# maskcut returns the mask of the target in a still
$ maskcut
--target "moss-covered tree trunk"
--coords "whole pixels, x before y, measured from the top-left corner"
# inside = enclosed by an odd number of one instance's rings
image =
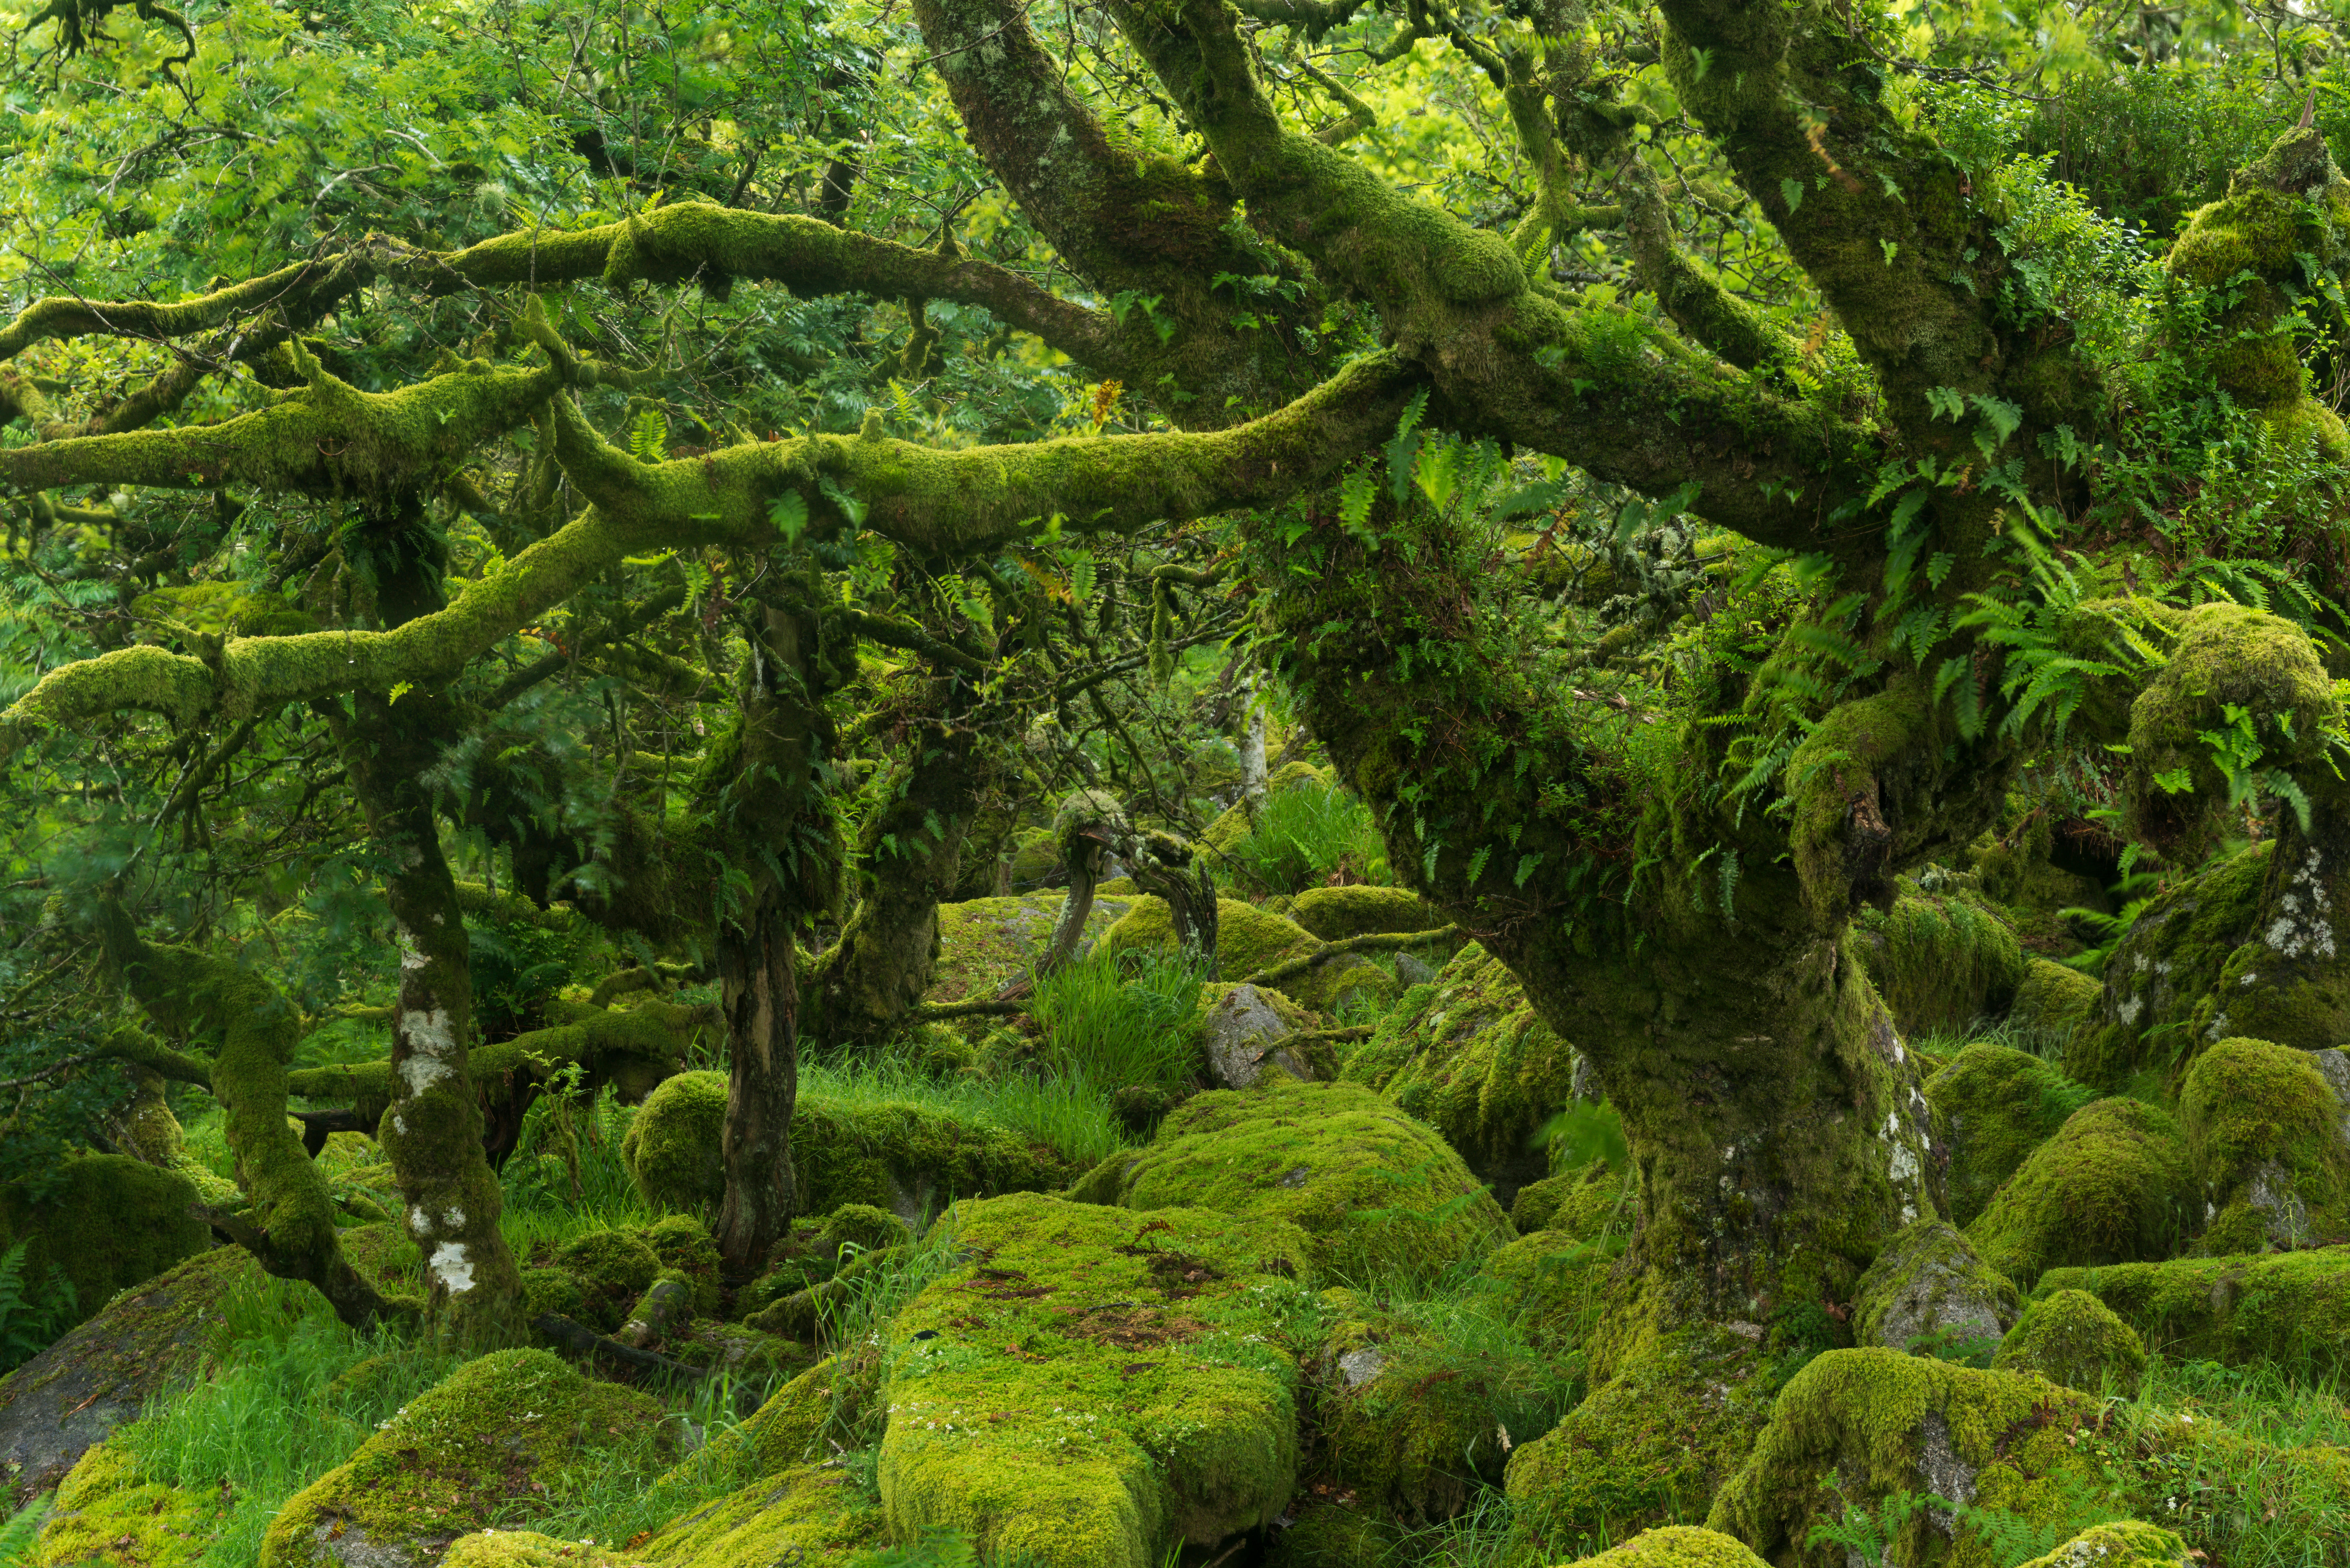
[[[936,679],[938,703],[914,728],[906,760],[888,776],[888,798],[868,815],[860,831],[859,861],[865,884],[857,908],[815,975],[809,1031],[831,1046],[874,1041],[898,1023],[930,988],[938,959],[938,904],[953,897],[970,824],[989,784],[982,737],[972,719],[976,693],[968,679],[951,672]]]
[[[458,728],[444,699],[411,691],[393,701],[378,693],[358,693],[351,720],[340,727],[351,777],[375,839],[390,861],[384,886],[400,949],[400,989],[393,1023],[390,1104],[376,1132],[393,1169],[409,1231],[422,1251],[430,1291],[429,1311],[440,1330],[461,1343],[485,1345],[510,1340],[519,1330],[520,1273],[499,1226],[503,1194],[483,1147],[484,1119],[468,1058],[473,1030],[469,941],[451,871],[442,850],[433,803],[422,778]]]
[[[796,1093],[800,1000],[795,942],[800,926],[836,898],[839,860],[829,802],[832,731],[820,701],[831,668],[822,656],[820,620],[772,604],[762,608],[743,683],[738,730],[713,752],[718,791],[712,819],[730,865],[748,874],[750,888],[721,921],[716,945],[730,1053],[730,1080],[723,1153],[725,1189],[716,1241],[729,1273],[746,1279],[760,1272],[793,1213],[796,1195],[790,1147],[790,1126]]]

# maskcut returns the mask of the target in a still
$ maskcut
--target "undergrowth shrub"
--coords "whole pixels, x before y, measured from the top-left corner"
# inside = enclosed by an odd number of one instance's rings
[[[1249,834],[1225,852],[1225,870],[1250,890],[1269,893],[1293,893],[1332,881],[1386,883],[1391,880],[1384,846],[1368,805],[1350,789],[1317,781],[1302,781],[1272,794],[1262,805]]]
[[[1131,950],[1069,964],[1036,980],[1032,1014],[1044,1031],[1043,1061],[1054,1075],[1074,1076],[1109,1090],[1132,1086],[1170,1088],[1191,1079],[1199,1069],[1191,1034],[1204,970],[1186,954]]]

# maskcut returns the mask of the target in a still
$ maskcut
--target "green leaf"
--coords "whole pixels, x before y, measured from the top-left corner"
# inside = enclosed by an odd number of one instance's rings
[[[1778,182],[1788,214],[1792,215],[1801,207],[1805,189],[1802,182],[1792,178],[1783,178]]]
[[[796,492],[787,491],[770,503],[769,513],[771,521],[783,535],[787,545],[795,545],[806,530],[808,519],[807,506],[803,497]]]

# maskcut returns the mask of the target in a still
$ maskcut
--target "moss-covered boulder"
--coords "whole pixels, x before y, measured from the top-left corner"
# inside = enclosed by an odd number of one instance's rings
[[[138,1568],[189,1568],[200,1560],[210,1542],[212,1519],[201,1501],[179,1489],[141,1478],[134,1459],[118,1444],[100,1443],[88,1449],[61,1482],[26,1563],[29,1568],[83,1568],[87,1565],[136,1564]]]
[[[1296,894],[1284,911],[1287,917],[1315,938],[1331,942],[1369,934],[1417,932],[1440,929],[1451,922],[1418,895],[1402,888],[1359,885],[1312,888]]]
[[[1912,1222],[1889,1241],[1856,1283],[1851,1323],[1858,1344],[1963,1359],[1988,1355],[2022,1311],[2014,1283],[1985,1264],[1960,1231],[1944,1221],[1929,1218]]]
[[[2184,1541],[2168,1529],[2133,1519],[2092,1526],[2044,1555],[2022,1564],[2021,1568],[2189,1568],[2203,1554],[2190,1555]]]
[[[1213,1091],[1194,1096],[1168,1114],[1149,1147],[1108,1160],[1076,1189],[1085,1198],[1144,1212],[1181,1207],[1214,1210],[1248,1222],[1293,1222],[1306,1235],[1313,1266],[1349,1274],[1392,1264],[1443,1265],[1478,1257],[1510,1240],[1513,1232],[1497,1204],[1440,1137],[1367,1088],[1355,1084],[1305,1084],[1271,1075],[1250,1091]]]
[[[971,1261],[924,1290],[889,1326],[885,1347],[889,1418],[877,1476],[892,1539],[911,1540],[934,1528],[967,1532],[985,1558],[1024,1560],[1040,1568],[1156,1568],[1175,1542],[1208,1547],[1273,1521],[1288,1502],[1296,1470],[1298,1366],[1280,1345],[1315,1306],[1303,1274],[1308,1238],[1268,1215],[1245,1225],[1222,1213],[1170,1208],[1149,1214],[1022,1194],[957,1204],[945,1220]]]
[[[1342,1075],[1378,1088],[1405,1110],[1434,1126],[1506,1203],[1520,1188],[1548,1174],[1548,1155],[1534,1142],[1543,1125],[1572,1097],[1576,1054],[1536,1016],[1514,974],[1474,942],[1450,959],[1432,985],[1412,988],[1378,1022],[1373,1038],[1347,1060]]]
[[[1211,1084],[1235,1090],[1252,1087],[1269,1069],[1302,1082],[1334,1077],[1336,1063],[1300,1038],[1312,1029],[1309,1016],[1278,990],[1255,985],[1218,982],[1203,986],[1192,1028]]]
[[[2154,1106],[2120,1096],[2094,1103],[2075,1113],[2004,1183],[1965,1232],[1987,1263],[2026,1289],[2048,1268],[2127,1262],[2167,1256],[2179,1249],[2188,1233],[2194,1184],[2186,1137],[2170,1116]]]
[[[1577,1240],[1589,1239],[1606,1221],[1625,1216],[1626,1179],[1604,1161],[1596,1159],[1521,1188],[1511,1210],[1513,1222],[1523,1235],[1547,1230],[1561,1231]]]
[[[1972,1222],[1996,1190],[2074,1115],[2096,1097],[2094,1091],[2071,1080],[2055,1065],[2028,1053],[1989,1042],[1975,1042],[1927,1079],[1923,1091],[1937,1115],[1939,1140],[1951,1154],[1946,1175],[1951,1220],[1961,1227]]]
[[[1775,1563],[1841,1563],[1841,1551],[1809,1548],[1810,1531],[1825,1520],[1841,1518],[1843,1501],[1821,1481],[1833,1469],[1846,1497],[1873,1511],[1897,1490],[1937,1496],[2045,1526],[2059,1518],[2093,1473],[2094,1459],[2074,1446],[2080,1432],[2097,1427],[2103,1401],[2036,1377],[1973,1368],[1878,1348],[1830,1351],[1815,1358],[1788,1383],[1745,1463],[1715,1497],[1707,1522]],[[1889,1560],[1917,1568],[1991,1563],[1973,1523],[1929,1509],[1907,1519],[1889,1545]]]
[[[27,1295],[34,1295],[59,1278],[72,1286],[71,1324],[96,1314],[118,1292],[148,1280],[213,1245],[210,1228],[190,1211],[200,1197],[192,1182],[180,1171],[117,1154],[83,1154],[66,1158],[52,1179],[36,1187],[14,1184],[0,1189],[0,1251],[24,1242],[23,1279]]]
[[[572,1280],[580,1291],[580,1309],[575,1316],[598,1331],[609,1334],[626,1320],[629,1310],[661,1273],[661,1258],[637,1231],[623,1229],[608,1229],[586,1232],[565,1243],[555,1255],[553,1265]]]
[[[1024,974],[1047,949],[1066,895],[1060,892],[1028,892],[1011,897],[984,898],[939,906],[938,962],[926,1002],[940,1004],[984,999]],[[1137,904],[1137,898],[1097,892],[1080,940],[1096,940]],[[1015,856],[1014,876],[1017,887],[1023,863]],[[1049,854],[1050,834],[1043,838]]]
[[[1978,1018],[2005,1012],[2024,978],[2024,958],[2016,935],[2005,919],[1956,876],[1945,873],[1927,890],[1925,883],[1906,878],[1890,911],[1865,910],[1859,921],[1857,950],[1903,1034],[1958,1031]]]
[[[2350,1371],[2350,1247],[2334,1247],[2276,1255],[2179,1259],[2104,1267],[2053,1269],[2041,1278],[2039,1293],[2074,1289],[2092,1293],[2136,1330],[2147,1344],[2179,1360],[2208,1359],[2233,1365],[2263,1362],[2289,1370]]]
[[[2202,1189],[2203,1251],[2217,1255],[2293,1248],[2344,1241],[2350,1218],[2350,1147],[2342,1135],[2344,1106],[2311,1053],[2263,1041],[2232,1038],[2217,1043],[2196,1058],[2180,1088],[2179,1113]]]
[[[1221,980],[1235,983],[1282,962],[1313,954],[1326,944],[1284,916],[1238,898],[1218,899],[1217,964]],[[1382,1003],[1396,994],[1394,977],[1360,955],[1340,954],[1276,982],[1281,991],[1309,1009],[1327,1013],[1352,999]],[[1172,918],[1164,901],[1153,896],[1138,899],[1101,937],[1104,952],[1175,951]]]
[[[1629,1541],[1592,1556],[1576,1558],[1571,1568],[1766,1568],[1762,1560],[1734,1537],[1701,1527],[1673,1525],[1643,1532]]]
[[[2162,1067],[2190,1054],[2220,1010],[2215,992],[2230,956],[2243,941],[2256,920],[2272,844],[2264,841],[2160,894],[2142,911],[2105,964],[2105,987],[2095,1012],[2067,1043],[2064,1064],[2069,1075],[2101,1088],[2117,1089],[2141,1068]],[[2223,1027],[2212,1041],[2243,1031]]]
[[[1534,1342],[1564,1353],[1585,1343],[1598,1322],[1602,1307],[1608,1303],[1608,1279],[1628,1241],[1629,1214],[1621,1224],[1584,1238],[1564,1230],[1542,1230],[1522,1236],[1489,1254],[1479,1266],[1481,1274],[1501,1282],[1506,1303],[1517,1314],[1521,1330]]]
[[[2038,1041],[2060,1047],[2092,1019],[2103,997],[2103,984],[2077,970],[2037,956],[2029,960],[2008,1013],[2007,1023]]]
[[[794,1163],[801,1203],[807,1211],[825,1214],[850,1202],[883,1209],[918,1228],[953,1197],[1064,1187],[1077,1171],[1048,1148],[1033,1145],[992,1122],[955,1117],[931,1106],[909,1102],[837,1100],[804,1092],[795,1106],[793,1127]],[[668,1207],[712,1210],[723,1197],[723,1174],[707,1152],[723,1147],[726,1092],[724,1074],[700,1072],[679,1075],[662,1085],[636,1116],[623,1142],[623,1156],[647,1201]]]
[[[258,1264],[242,1248],[219,1248],[197,1254],[119,1298],[0,1381],[0,1476],[14,1504],[57,1486],[88,1449],[139,1415],[145,1401],[196,1370],[224,1298],[262,1289],[267,1280]]]
[[[666,1466],[679,1444],[680,1428],[650,1397],[585,1377],[545,1351],[525,1349],[495,1352],[466,1364],[394,1416],[346,1462],[299,1493],[279,1511],[264,1540],[258,1568],[313,1568],[330,1563],[354,1568],[390,1568],[431,1561],[452,1540],[489,1521],[559,1505],[567,1495],[598,1485],[616,1466]]]
[[[1511,1443],[1540,1434],[1509,1434],[1503,1408],[1510,1392],[1500,1385],[1501,1369],[1456,1356],[1437,1331],[1368,1304],[1349,1290],[1323,1293],[1330,1321],[1315,1372],[1314,1400],[1324,1480],[1354,1494],[1357,1504],[1413,1527],[1440,1521],[1462,1512],[1482,1488],[1501,1484]]]
[[[1762,1375],[1760,1329],[1751,1335],[1722,1326],[1682,1330],[1660,1336],[1595,1390],[1545,1437],[1517,1446],[1508,1463],[1505,1490],[1512,1502],[1510,1562],[1563,1563],[1583,1541],[1619,1539],[1627,1532],[1690,1517],[1744,1459],[1773,1408],[1767,1377]]]
[[[2095,1297],[2079,1290],[2058,1290],[2034,1300],[2000,1345],[1992,1365],[1997,1370],[2035,1373],[2054,1382],[2094,1395],[2115,1393],[2133,1398],[2139,1389],[2147,1360],[2145,1345],[2137,1333]]]

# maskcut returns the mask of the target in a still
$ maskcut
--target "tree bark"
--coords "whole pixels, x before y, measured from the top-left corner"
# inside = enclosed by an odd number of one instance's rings
[[[757,1274],[793,1214],[797,1194],[789,1137],[796,1094],[799,996],[791,913],[772,884],[752,907],[723,925],[718,940],[718,964],[730,1045],[730,1079],[723,1150],[725,1192],[716,1238],[728,1274],[746,1280]]]

